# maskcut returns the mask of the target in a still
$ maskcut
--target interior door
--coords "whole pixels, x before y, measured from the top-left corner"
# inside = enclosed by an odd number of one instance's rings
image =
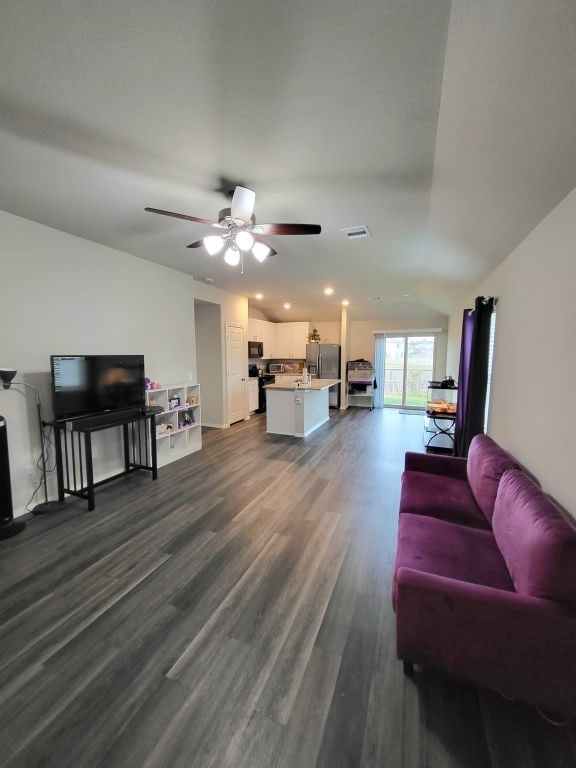
[[[246,388],[247,363],[245,356],[245,341],[244,328],[239,326],[227,326],[227,370],[228,392],[228,422],[232,424],[245,418]]]

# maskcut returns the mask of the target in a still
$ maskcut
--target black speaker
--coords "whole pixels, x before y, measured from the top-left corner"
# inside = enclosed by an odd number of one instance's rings
[[[5,539],[15,535],[25,528],[25,523],[22,521],[14,521],[13,516],[13,511],[11,487],[7,431],[6,421],[3,416],[0,416],[0,539]]]

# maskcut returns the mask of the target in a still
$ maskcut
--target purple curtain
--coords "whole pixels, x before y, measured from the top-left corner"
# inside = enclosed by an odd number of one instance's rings
[[[484,417],[488,379],[488,361],[491,317],[494,307],[494,298],[476,297],[474,310],[464,309],[458,383],[458,402],[455,429],[455,455],[463,457],[467,456],[470,443],[474,436],[484,432]]]

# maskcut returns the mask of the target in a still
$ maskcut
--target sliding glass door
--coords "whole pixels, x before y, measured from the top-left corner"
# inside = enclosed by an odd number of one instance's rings
[[[383,402],[384,406],[411,407],[417,407],[424,408],[426,404],[426,391],[427,381],[433,378],[435,346],[435,335],[421,335],[401,334],[385,336],[384,372],[380,372],[380,380],[384,382],[384,391]]]
[[[391,337],[386,336],[385,341],[384,382],[384,405],[397,406],[403,405],[404,380],[405,356],[405,336]]]

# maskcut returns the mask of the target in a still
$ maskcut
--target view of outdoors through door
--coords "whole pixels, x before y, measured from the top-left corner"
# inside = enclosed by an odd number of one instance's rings
[[[427,381],[433,379],[435,336],[400,335],[386,337],[384,383],[384,405],[411,407],[424,407],[426,403],[426,391]]]

